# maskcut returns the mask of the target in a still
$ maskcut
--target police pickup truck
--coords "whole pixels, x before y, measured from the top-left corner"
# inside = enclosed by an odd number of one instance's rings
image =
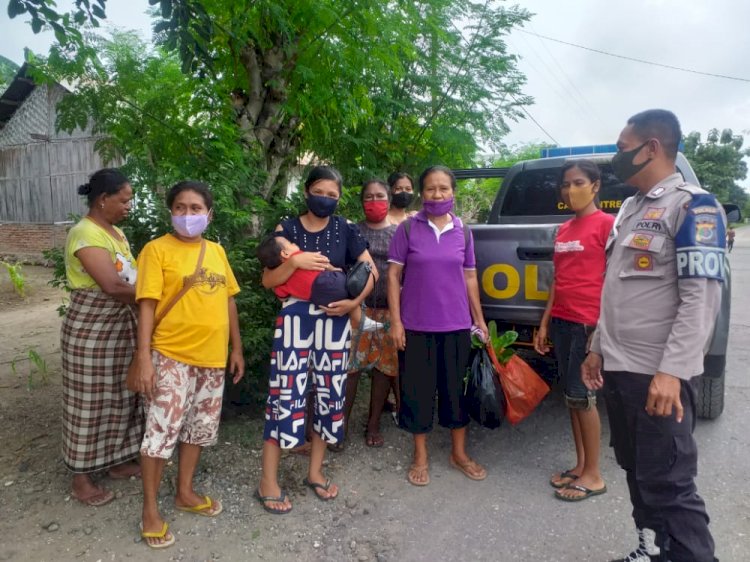
[[[571,158],[584,157],[592,160],[600,166],[602,177],[600,204],[602,211],[616,214],[625,199],[635,193],[636,189],[620,182],[613,173],[610,163],[616,148],[613,144],[605,146],[543,149],[541,159],[519,162],[510,168],[454,170],[458,180],[504,178],[495,198],[486,223],[470,225],[474,238],[482,306],[487,321],[496,320],[499,329],[513,329],[519,332],[519,344],[530,347],[545,306],[552,277],[552,259],[555,235],[560,224],[573,214],[559,198],[557,188],[561,166]],[[704,360],[704,371],[699,382],[698,415],[713,420],[723,411],[726,355],[728,340],[731,293],[731,277],[728,260],[725,260],[726,280],[723,287],[722,302],[709,350]],[[699,185],[698,179],[683,154],[679,152],[676,164],[679,171],[688,182]],[[734,222],[739,220],[739,209],[733,205],[724,205],[729,219]]]

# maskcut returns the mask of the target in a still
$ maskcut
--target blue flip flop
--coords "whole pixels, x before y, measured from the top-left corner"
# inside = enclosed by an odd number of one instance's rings
[[[254,497],[260,502],[264,510],[275,515],[283,515],[292,511],[293,507],[288,509],[278,508],[269,507],[266,502],[276,502],[283,503],[287,498],[287,494],[282,490],[278,497],[268,496],[262,496],[257,488],[254,493]]]

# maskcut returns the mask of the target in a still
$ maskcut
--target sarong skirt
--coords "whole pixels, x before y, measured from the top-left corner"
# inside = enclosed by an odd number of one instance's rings
[[[138,456],[143,434],[143,408],[139,396],[128,391],[125,384],[127,369],[135,351],[136,337],[136,319],[134,307],[122,303],[99,291],[78,290],[71,292],[71,301],[62,325],[61,335],[63,407],[62,422],[62,454],[66,466],[75,473],[86,473],[108,468]]]

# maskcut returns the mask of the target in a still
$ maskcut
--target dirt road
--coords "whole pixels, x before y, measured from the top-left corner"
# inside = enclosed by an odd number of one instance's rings
[[[31,293],[24,303],[13,295],[7,278],[0,280],[0,560],[42,561],[177,560],[412,561],[430,560],[569,561],[605,561],[629,551],[635,541],[625,480],[608,448],[604,448],[603,469],[609,493],[576,505],[556,501],[546,480],[553,471],[570,467],[573,459],[567,419],[559,394],[553,392],[532,417],[516,427],[492,431],[471,427],[469,451],[488,468],[488,479],[473,483],[448,466],[449,436],[445,430],[436,430],[430,439],[432,484],[418,489],[405,482],[411,443],[386,414],[381,421],[386,444],[381,450],[364,447],[361,429],[366,413],[366,385],[360,390],[347,451],[329,457],[327,472],[342,487],[339,499],[324,504],[301,485],[306,462],[293,454],[282,459],[281,481],[294,503],[293,513],[283,517],[267,515],[251,497],[258,478],[261,437],[260,407],[223,421],[220,444],[205,453],[197,476],[198,489],[222,498],[226,511],[214,520],[174,511],[172,499],[175,465],[170,465],[162,490],[162,510],[178,540],[170,550],[153,553],[139,540],[140,482],[134,481],[103,482],[118,492],[117,500],[101,508],[86,508],[69,497],[69,477],[59,458],[60,370],[57,309],[62,294],[44,285],[51,273],[43,268],[26,267]],[[750,507],[745,483],[750,472],[750,438],[745,428],[750,417],[750,385],[746,377],[750,328],[743,312],[734,314],[725,414],[716,421],[700,423],[696,433],[701,453],[699,488],[708,505],[721,562],[750,560]],[[735,311],[746,311],[750,305],[747,287],[750,282],[750,237],[742,233],[731,257],[735,275]],[[28,390],[28,363],[21,360],[33,348],[47,361],[49,384],[43,385],[38,374],[31,377],[36,386]],[[14,375],[11,360],[18,359]]]

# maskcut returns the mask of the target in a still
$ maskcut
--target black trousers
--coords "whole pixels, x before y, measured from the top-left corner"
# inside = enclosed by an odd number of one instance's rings
[[[635,523],[638,528],[650,528],[656,532],[656,544],[661,548],[663,560],[671,562],[714,562],[714,542],[708,528],[709,519],[704,502],[698,494],[694,481],[697,471],[697,448],[693,435],[696,420],[695,391],[691,383],[682,380],[680,399],[684,409],[684,418],[679,424],[674,417],[649,416],[645,410],[649,385],[653,377],[649,375],[625,372],[606,372],[604,376],[604,396],[607,407],[611,433],[611,443],[618,463],[626,472]]]
[[[464,389],[464,382],[470,354],[471,344],[469,329],[452,332],[417,332],[406,330],[406,351],[398,351],[400,396],[399,424],[402,429],[414,434],[428,433],[433,429],[436,391],[438,396],[438,421],[441,426],[451,429],[459,429],[466,426],[470,422]]]

